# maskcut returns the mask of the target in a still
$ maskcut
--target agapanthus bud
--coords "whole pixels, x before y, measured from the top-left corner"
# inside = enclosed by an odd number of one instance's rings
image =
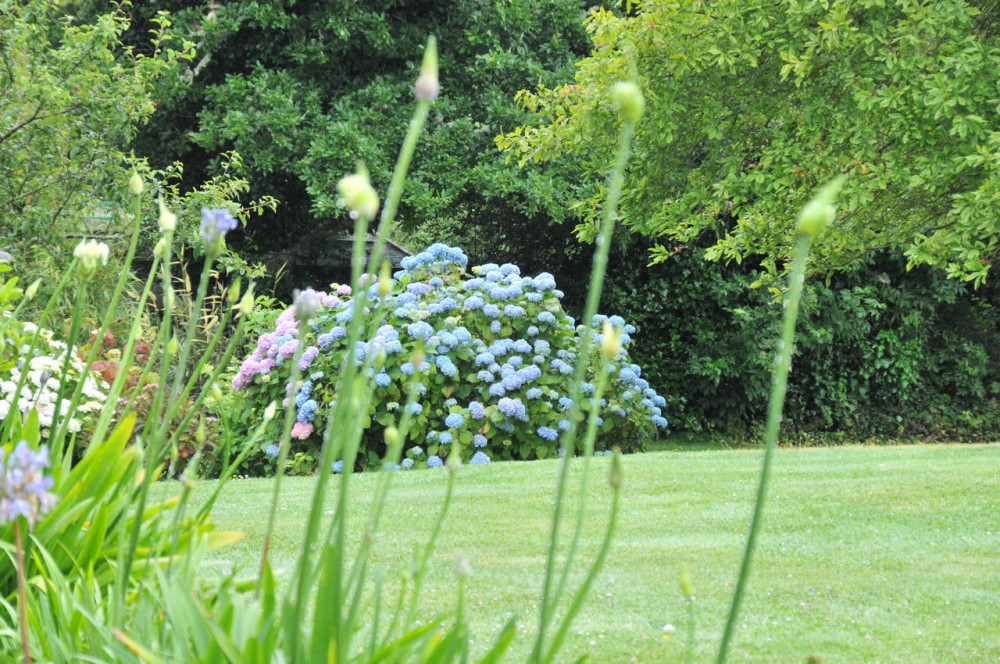
[[[80,242],[76,247],[74,251],[74,256],[79,259],[78,272],[81,279],[85,281],[90,281],[95,274],[98,267],[107,264],[110,253],[108,245],[94,240],[86,240]]]
[[[242,315],[247,316],[253,311],[255,299],[254,301],[253,285],[251,283],[251,286],[241,299],[239,303],[239,310]]]
[[[157,242],[153,250],[153,255],[157,258],[161,258],[165,250],[167,245],[166,238],[161,237]]]
[[[460,552],[456,558],[454,573],[457,579],[462,580],[467,579],[472,574],[471,566],[467,557]]]
[[[167,285],[164,290],[163,301],[165,310],[172,311],[174,305],[175,299],[175,294],[174,290],[171,286]]]
[[[303,291],[296,289],[293,291],[295,311],[296,318],[301,322],[306,322],[314,317],[319,313],[321,306],[318,294],[312,288],[308,288]]]
[[[241,280],[238,276],[231,285],[227,293],[227,298],[230,305],[233,306],[237,303],[240,298],[242,287],[241,289],[242,284]]]
[[[162,232],[168,232],[176,230],[176,217],[166,206],[162,198],[162,197],[158,200],[159,210],[159,227]]]
[[[690,570],[686,567],[681,570],[680,579],[680,585],[682,593],[685,599],[690,599],[693,594],[693,587]]]
[[[615,328],[608,319],[605,319],[602,329],[601,352],[602,356],[607,359],[612,359],[618,356],[621,350],[621,328]]]
[[[436,99],[439,93],[438,58],[435,37],[431,36],[428,40],[423,59],[421,73],[415,85],[415,95],[417,99],[426,99],[432,101]]]
[[[609,485],[615,489],[619,489],[623,486],[624,480],[624,475],[622,467],[620,450],[617,446],[613,448],[613,453],[609,475]]]
[[[618,104],[620,112],[623,118],[634,123],[640,120],[644,110],[644,99],[641,91],[638,86],[633,82],[628,82],[623,81],[615,83],[611,92],[612,99]]]
[[[338,188],[341,198],[339,203],[352,211],[352,216],[360,216],[365,219],[370,220],[374,219],[379,209],[379,202],[377,194],[371,185],[367,170],[363,165],[359,165],[358,172],[344,177],[338,183]]]
[[[824,231],[833,220],[836,215],[835,202],[838,194],[844,183],[844,177],[840,176],[821,188],[813,198],[803,208],[799,213],[797,225],[799,232],[814,238]]]
[[[166,351],[169,356],[174,356],[178,353],[180,344],[175,334],[168,342],[166,346]]]
[[[128,186],[131,194],[137,196],[143,193],[144,188],[144,184],[142,179],[138,172],[134,171],[129,180]]]
[[[390,265],[388,261],[383,261],[382,264],[379,275],[379,293],[380,297],[387,297],[391,291],[391,287],[392,283],[391,278]]]
[[[37,279],[29,285],[25,291],[24,297],[29,300],[34,298],[37,294],[41,281],[41,279]]]
[[[277,402],[272,400],[265,408],[264,412],[264,416],[265,420],[269,421],[273,420],[276,414],[277,406]]]
[[[398,429],[394,426],[390,426],[385,429],[384,434],[384,439],[386,443],[390,446],[394,445],[399,442],[400,438],[400,433]]]

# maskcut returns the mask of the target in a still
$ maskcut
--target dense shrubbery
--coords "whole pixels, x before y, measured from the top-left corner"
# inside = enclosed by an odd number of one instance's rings
[[[998,369],[995,289],[988,284],[976,290],[931,268],[905,269],[905,259],[883,253],[849,271],[807,284],[783,424],[791,435],[838,431],[853,437],[886,436],[980,437],[998,431],[996,408]],[[780,308],[774,292],[754,287],[754,266],[704,262],[698,245],[685,246],[662,265],[636,268],[641,248],[613,263],[604,300],[639,328],[644,342],[630,351],[653,386],[668,397],[665,412],[677,430],[744,430],[762,421],[770,377],[769,358]]]
[[[565,386],[573,378],[577,344],[586,329],[564,313],[554,279],[546,273],[523,278],[516,266],[489,264],[466,270],[467,258],[462,251],[439,244],[405,260],[385,296],[379,296],[379,284],[369,284],[365,311],[369,319],[365,340],[357,342],[352,354],[373,385],[374,393],[367,414],[366,453],[360,463],[367,465],[381,457],[384,428],[394,424],[407,407],[414,418],[409,431],[411,444],[402,465],[437,464],[452,444],[461,444],[463,457],[473,463],[499,459],[547,458],[557,454],[559,433],[567,427],[571,401]],[[337,397],[334,386],[347,349],[347,325],[352,315],[350,287],[342,286],[316,295],[320,307],[300,338],[294,306],[278,316],[275,330],[263,334],[232,380],[233,388],[243,392],[248,422],[273,399],[296,409],[297,421],[292,432],[297,452],[316,455],[329,407]],[[607,320],[621,335],[621,350],[611,363],[607,391],[597,387],[600,353],[593,354],[583,391],[597,397],[598,448],[615,444],[630,450],[641,450],[642,441],[667,424],[659,409],[666,403],[640,375],[639,366],[630,363],[627,351],[634,328],[618,316],[599,316],[591,323],[599,329]],[[261,445],[262,456],[277,457],[277,423],[271,437]],[[288,384],[297,350],[303,379],[299,385]],[[416,398],[407,406],[407,383],[414,380]],[[590,398],[581,404],[584,418],[596,406]]]

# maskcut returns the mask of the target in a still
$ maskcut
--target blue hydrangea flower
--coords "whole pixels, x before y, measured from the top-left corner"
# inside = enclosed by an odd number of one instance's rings
[[[443,466],[443,460],[438,456],[434,455],[429,457],[427,461],[427,466],[430,468],[439,468]]]
[[[401,466],[403,470],[410,470],[414,465],[414,460],[411,458],[404,458],[401,462],[400,466]]]
[[[439,440],[442,445],[452,444],[453,439],[452,434],[448,432],[442,432],[439,436]]]
[[[299,408],[298,413],[297,420],[302,423],[312,422],[316,416],[315,412],[318,407],[317,401],[309,399]]]
[[[412,337],[425,340],[430,338],[434,333],[434,328],[424,321],[419,321],[408,325],[407,330],[408,334]]]
[[[470,415],[473,419],[483,419],[485,416],[485,410],[484,405],[477,401],[473,401],[469,403],[468,408]]]
[[[332,464],[331,468],[334,473],[342,473],[344,464],[342,460],[338,460]]]
[[[419,402],[415,402],[410,404],[407,408],[408,412],[412,415],[420,415],[423,411],[423,407]]]
[[[553,324],[556,322],[555,315],[548,311],[542,311],[536,317],[537,321],[541,323]]]
[[[375,382],[378,386],[385,387],[391,384],[392,381],[390,376],[383,371],[375,375]]]
[[[519,399],[513,398],[505,397],[500,399],[497,405],[501,413],[509,417],[514,417],[523,421],[527,421],[527,416],[524,404]]]
[[[542,396],[542,391],[538,388],[530,388],[526,393],[526,398],[530,400],[537,399]]]
[[[412,362],[406,362],[400,366],[400,370],[403,374],[408,375],[412,375],[415,370],[415,368]]]
[[[485,447],[487,444],[487,438],[482,434],[475,434],[473,438],[473,443],[474,447],[479,448]]]
[[[265,450],[265,454],[269,457],[274,458],[278,457],[280,451],[278,445],[272,444],[267,446]]]
[[[560,405],[563,410],[569,410],[573,405],[573,400],[568,397],[561,397],[558,401]]]
[[[469,462],[470,465],[476,465],[481,464],[490,463],[491,459],[487,454],[482,451],[477,451],[472,457]]]
[[[484,300],[478,295],[472,295],[464,300],[464,307],[470,310],[474,310],[483,308],[485,304]]]
[[[502,324],[499,320],[495,320],[491,322],[490,330],[494,334],[499,334],[502,329]]]
[[[555,430],[545,426],[537,428],[537,432],[539,436],[546,440],[553,441],[558,438],[558,432]]]
[[[416,446],[410,449],[410,454],[415,457],[423,456],[424,452],[422,448],[418,446]]]
[[[465,419],[463,415],[459,413],[450,413],[445,419],[445,425],[449,428],[457,428],[461,427],[465,423]]]
[[[494,318],[498,318],[500,315],[500,308],[495,304],[491,303],[487,304],[483,307],[483,312],[487,317]]]
[[[494,374],[486,370],[480,370],[477,375],[478,380],[482,382],[487,382],[492,383],[494,380]]]
[[[561,419],[560,421],[559,419],[558,425],[557,425],[559,429],[564,431],[568,429],[570,424],[569,420],[565,419]]]
[[[514,318],[518,318],[524,316],[525,312],[524,308],[518,305],[511,304],[507,304],[504,308],[504,315],[508,317]]]
[[[659,428],[664,429],[668,428],[668,421],[664,417],[660,416],[655,416],[651,418],[652,423]]]

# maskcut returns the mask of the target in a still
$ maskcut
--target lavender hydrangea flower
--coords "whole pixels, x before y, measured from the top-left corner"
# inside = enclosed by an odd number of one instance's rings
[[[484,405],[477,401],[473,401],[469,403],[468,408],[470,415],[473,419],[481,419],[485,417],[485,410]]]
[[[33,452],[26,441],[21,440],[9,455],[5,464],[0,460],[0,525],[13,521],[20,516],[25,516],[30,531],[41,516],[53,508],[58,499],[55,495],[49,492],[54,483],[52,477],[44,475],[44,469],[50,466],[48,447],[42,446],[38,452]]]

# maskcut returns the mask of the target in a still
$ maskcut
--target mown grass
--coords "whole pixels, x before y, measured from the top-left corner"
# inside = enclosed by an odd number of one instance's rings
[[[825,662],[996,662],[1000,651],[1000,445],[785,449],[778,452],[762,537],[730,659],[742,662],[804,662],[813,655]],[[693,662],[711,661],[718,646],[752,506],[760,457],[758,449],[651,453],[625,457],[626,480],[622,516],[609,560],[574,628],[561,662],[589,653],[591,662],[683,662],[690,623],[678,582],[682,569],[689,568],[694,585],[696,617]],[[527,636],[536,615],[557,464],[547,461],[462,468],[453,505],[431,564],[423,605],[428,616],[454,608],[456,585],[452,572],[456,555],[464,552],[474,568],[467,587],[476,643],[485,644],[511,615],[519,616],[519,636],[508,661],[522,661],[531,641]],[[373,550],[374,566],[382,570],[388,589],[428,534],[444,491],[445,471],[398,472]],[[260,553],[271,481],[238,479],[226,489],[213,514],[218,528],[245,531],[246,538],[218,556],[253,575]],[[290,478],[283,494],[271,556],[276,567],[291,569],[303,528],[312,478]],[[588,491],[584,555],[592,554],[603,531],[610,492],[606,483],[607,459],[597,459]],[[352,530],[360,533],[376,474],[353,476]]]

